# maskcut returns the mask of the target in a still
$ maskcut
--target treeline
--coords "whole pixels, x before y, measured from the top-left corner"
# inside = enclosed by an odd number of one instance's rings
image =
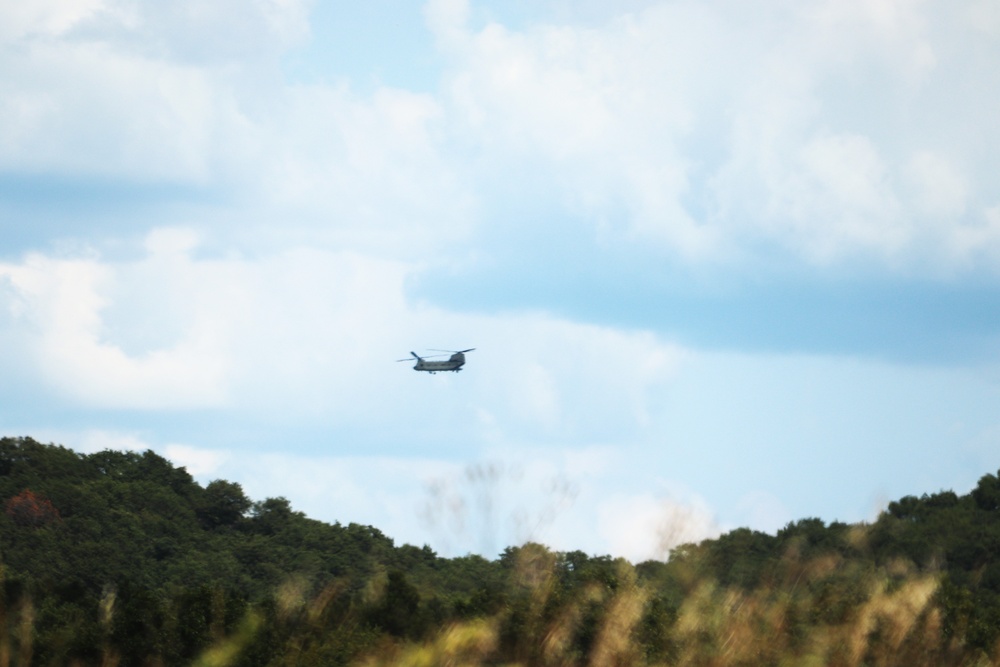
[[[300,630],[290,610],[300,601],[328,597],[321,618],[307,617],[339,629],[328,639],[335,654],[349,658],[374,643],[384,631],[394,636],[417,636],[440,622],[452,607],[462,607],[499,574],[490,562],[477,556],[444,560],[427,547],[399,546],[375,528],[356,524],[329,525],[295,512],[285,498],[248,499],[239,484],[217,479],[203,488],[186,471],[153,452],[105,451],[86,455],[26,438],[0,438],[0,578],[0,626],[0,664],[7,665],[6,655],[36,664],[96,664],[112,654],[123,664],[187,664],[223,637],[236,633],[252,614],[259,627],[239,664],[267,664],[284,650],[281,628],[289,637]]]
[[[475,556],[444,559],[427,547],[399,546],[373,527],[322,523],[295,511],[283,497],[251,502],[238,484],[218,479],[202,487],[182,468],[153,453],[107,451],[86,455],[26,438],[2,438],[0,446],[0,665],[437,665],[441,664],[600,665],[1000,665],[1000,479],[987,474],[968,496],[947,492],[894,501],[874,524],[852,525],[806,518],[772,535],[740,528],[713,540],[674,549],[668,562],[638,563],[575,552],[554,552],[536,543],[509,548],[495,561]]]

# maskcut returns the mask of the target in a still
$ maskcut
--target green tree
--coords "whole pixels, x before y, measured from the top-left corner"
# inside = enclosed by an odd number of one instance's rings
[[[418,612],[420,605],[420,595],[416,588],[408,582],[404,573],[397,570],[389,572],[384,593],[380,601],[371,611],[369,617],[373,624],[392,635],[398,637],[416,637],[421,633],[422,629]]]
[[[989,474],[982,477],[979,481],[977,486],[972,492],[972,496],[978,508],[985,511],[995,511],[1000,510],[1000,479],[997,475]]]
[[[223,480],[214,480],[207,485],[199,500],[196,512],[198,517],[206,527],[212,529],[224,526],[235,526],[252,507],[252,503],[246,496],[240,484]]]

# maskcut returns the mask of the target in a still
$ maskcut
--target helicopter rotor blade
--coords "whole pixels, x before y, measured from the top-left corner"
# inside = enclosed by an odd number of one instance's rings
[[[425,356],[419,356],[414,353],[411,353],[413,357],[396,360],[398,362],[404,362],[416,360],[421,361],[429,359],[434,359],[449,356],[448,354],[429,355]]]
[[[471,348],[463,350],[457,351],[453,350],[431,349],[433,351],[450,353],[455,354],[470,352],[475,350],[477,348]]]

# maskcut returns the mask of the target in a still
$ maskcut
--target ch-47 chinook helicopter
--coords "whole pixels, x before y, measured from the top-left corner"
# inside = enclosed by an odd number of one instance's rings
[[[411,356],[418,361],[412,368],[418,371],[425,371],[433,374],[439,371],[450,371],[459,372],[465,363],[465,353],[473,351],[475,347],[460,351],[442,350],[431,350],[450,354],[448,360],[444,361],[428,361],[429,358],[448,356],[448,354],[432,355],[428,357],[422,357],[411,351]],[[411,360],[407,358],[398,360],[400,362]]]

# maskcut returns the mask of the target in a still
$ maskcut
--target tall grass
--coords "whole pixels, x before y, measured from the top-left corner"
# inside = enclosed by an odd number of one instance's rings
[[[963,667],[1000,665],[1000,660],[965,648],[960,638],[944,636],[940,609],[934,603],[939,584],[937,574],[921,574],[902,564],[866,568],[830,556],[802,562],[791,557],[784,571],[771,582],[751,590],[723,587],[711,579],[694,579],[676,614],[663,622],[652,645],[643,633],[658,590],[638,579],[634,568],[623,561],[618,562],[618,583],[614,590],[589,585],[568,600],[554,601],[552,564],[539,553],[529,553],[514,576],[526,595],[527,620],[523,635],[505,652],[502,639],[503,629],[510,624],[513,606],[492,617],[450,626],[426,641],[385,647],[358,663],[364,667],[399,665],[493,665],[611,667],[669,665],[681,667],[778,666],[891,667]],[[578,638],[596,604],[599,609],[592,644],[583,652]]]
[[[421,640],[406,640],[364,629],[362,617],[340,604],[350,594],[336,581],[313,594],[304,580],[292,580],[275,593],[273,613],[267,618],[253,609],[227,635],[216,618],[210,619],[212,643],[190,663],[199,667],[227,667],[252,663],[245,651],[280,624],[282,646],[259,665],[319,665],[350,664],[356,667],[470,667],[503,665],[529,667],[731,667],[743,666],[920,667],[1000,667],[999,650],[992,657],[964,646],[960,632],[946,631],[938,598],[939,577],[898,562],[879,566],[829,555],[803,560],[794,550],[755,588],[727,587],[693,569],[677,568],[672,574],[681,594],[665,613],[662,583],[643,579],[635,567],[623,560],[613,562],[613,576],[568,588],[560,585],[556,554],[536,544],[521,548],[510,574],[508,602],[495,614],[433,628]],[[15,600],[0,599],[0,667],[28,667],[34,660],[36,609],[29,595]],[[123,663],[109,637],[119,606],[116,590],[109,588],[100,599],[98,617],[105,638],[96,664],[113,667]],[[339,650],[331,637],[351,630],[359,640],[352,648]],[[374,582],[367,595],[377,597],[384,586]],[[154,656],[143,664],[165,664]]]

